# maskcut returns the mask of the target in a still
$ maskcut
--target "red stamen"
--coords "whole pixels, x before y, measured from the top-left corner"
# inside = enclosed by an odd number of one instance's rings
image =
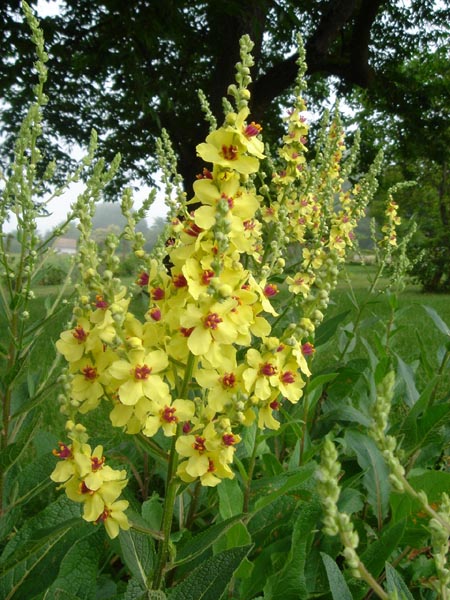
[[[194,443],[193,442],[192,447],[200,453],[206,451],[205,442],[205,438],[196,435]]]
[[[97,369],[93,366],[87,365],[82,370],[84,377],[87,380],[93,381],[94,380],[98,377]]]
[[[80,343],[81,343],[85,342],[88,336],[88,332],[85,331],[82,326],[78,325],[72,330],[72,334],[75,339]]]
[[[227,146],[223,145],[219,154],[226,160],[233,161],[238,159],[238,150],[237,146],[233,145],[231,145]]]
[[[143,365],[137,365],[134,369],[134,376],[135,380],[147,380],[153,369],[145,364]]]
[[[182,288],[188,286],[185,276],[181,273],[173,276],[172,280],[175,287],[178,288]]]
[[[176,409],[175,408],[166,406],[161,412],[161,419],[164,420],[169,423],[177,423],[179,419],[175,416]]]
[[[222,386],[225,388],[231,388],[235,387],[236,382],[236,378],[234,374],[232,373],[225,373],[221,379]]]
[[[65,444],[61,442],[58,442],[58,444],[59,450],[53,449],[52,451],[53,455],[63,460],[65,460],[73,458],[71,447],[70,447]]]
[[[283,372],[280,378],[283,383],[287,384],[294,383],[295,381],[295,375],[294,373],[290,371]]]
[[[217,330],[218,326],[224,320],[216,313],[209,313],[203,320],[204,327],[208,329]]]
[[[236,442],[234,435],[230,433],[223,435],[222,440],[225,446],[233,446]]]
[[[100,470],[105,462],[105,457],[97,458],[99,457],[91,457],[91,463],[92,471],[95,471],[93,472]]]
[[[156,287],[158,288],[153,288],[151,291],[151,296],[154,301],[158,301],[163,299],[165,296],[165,291],[160,287]]]
[[[269,376],[269,377],[275,375],[277,372],[277,367],[268,362],[261,365],[260,366],[259,373],[260,375]]]

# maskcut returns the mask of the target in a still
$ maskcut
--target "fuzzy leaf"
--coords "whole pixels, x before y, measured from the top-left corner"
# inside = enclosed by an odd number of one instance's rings
[[[243,509],[243,493],[240,487],[237,479],[224,479],[218,487],[219,503],[219,508],[220,516],[225,520],[241,513]]]
[[[337,329],[340,324],[347,316],[350,312],[350,310],[346,310],[331,318],[324,321],[316,330],[315,339],[315,343],[316,347],[322,345],[326,342],[333,336]]]
[[[391,594],[397,591],[399,600],[415,600],[411,594],[402,578],[396,570],[387,562],[385,566],[386,575],[386,579],[387,591]]]
[[[95,596],[96,590],[96,581],[98,568],[99,548],[98,543],[95,543],[95,536],[89,536],[88,538],[80,540],[71,547],[63,559],[56,579],[49,591],[49,600],[60,598],[61,591],[72,594],[81,600],[89,600]]]
[[[380,523],[387,514],[390,493],[389,474],[389,470],[382,455],[373,440],[366,435],[356,431],[351,430],[347,430],[344,437],[347,445],[354,450],[359,465],[364,472],[363,481],[368,493],[368,500],[373,509]]]
[[[132,529],[126,531],[120,530],[119,539],[122,552],[122,557],[125,563],[132,574],[146,589],[147,587],[147,581],[153,567],[154,559],[154,548],[152,538],[148,535]]]
[[[274,480],[273,486],[275,489],[273,492],[263,495],[256,501],[254,510],[256,511],[260,510],[276,500],[277,498],[298,487],[313,476],[317,467],[315,463],[311,462],[303,467],[297,468],[297,470],[272,479]],[[263,480],[261,480],[258,483],[262,484]],[[279,480],[279,487],[277,484]]]
[[[228,586],[235,572],[250,550],[252,546],[248,545],[247,546],[230,549],[220,553],[206,560],[198,567],[183,581],[171,590],[168,595],[168,600],[221,600],[227,592]]]
[[[190,561],[199,556],[209,548],[223,536],[232,527],[240,520],[240,516],[237,515],[225,521],[216,524],[206,529],[192,538],[177,550],[177,555],[173,566],[177,566]]]
[[[322,514],[322,509],[319,503],[300,503],[294,524],[291,541],[291,547],[282,569],[268,578],[264,590],[264,599],[269,600],[277,600],[281,598],[285,600],[298,600],[298,598],[307,598],[309,594],[306,583],[306,575],[307,561],[317,526]]]
[[[320,552],[326,570],[332,596],[334,600],[353,600],[353,597],[342,574],[335,561],[328,555],[322,552]]]

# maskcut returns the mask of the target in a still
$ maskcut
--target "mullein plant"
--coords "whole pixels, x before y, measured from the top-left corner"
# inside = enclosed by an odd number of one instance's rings
[[[322,318],[348,249],[352,248],[355,228],[375,190],[380,157],[367,175],[351,186],[348,177],[356,159],[357,148],[347,151],[338,114],[325,118],[312,160],[307,160],[308,127],[303,93],[306,64],[300,40],[299,72],[293,106],[285,118],[287,131],[277,155],[271,159],[262,141],[262,127],[249,117],[251,42],[246,35],[241,39],[241,62],[237,64],[236,83],[228,88],[235,106],[225,101],[225,121],[217,128],[203,95],[201,102],[211,124],[210,134],[196,148],[206,165],[193,186],[194,196],[187,200],[175,172],[173,152],[166,136],[159,147],[163,177],[170,185],[170,220],[164,232],[164,239],[150,255],[144,251],[142,239],[132,231],[134,215],[128,191],[121,205],[129,224],[126,234],[141,265],[135,287],[127,287],[115,276],[117,238],[110,236],[101,255],[89,233],[94,200],[86,195],[77,201],[81,233],[78,261],[81,277],[72,325],[55,344],[67,362],[61,410],[67,415],[69,438],[54,453],[61,459],[52,475],[69,497],[83,505],[83,519],[96,523],[104,523],[111,538],[130,526],[125,513],[127,502],[120,497],[128,475],[106,466],[102,448],[92,449],[81,421],[84,414],[108,403],[111,424],[127,434],[145,436],[153,446],[160,435],[170,438],[161,540],[153,585],[160,588],[168,552],[174,502],[181,485],[218,486],[222,480],[235,478],[233,462],[243,429],[255,423],[261,431],[279,429],[280,406],[298,403],[310,372],[310,358],[314,351],[314,333]],[[149,298],[143,314],[131,313],[130,302],[137,285]],[[295,264],[288,269],[288,262],[293,255]]]
[[[416,490],[407,480],[406,471],[399,458],[400,452],[397,448],[397,439],[387,433],[395,383],[395,372],[389,371],[376,387],[376,398],[372,408],[372,421],[369,433],[376,443],[389,468],[389,480],[392,487],[396,492],[407,495],[419,504],[424,514],[429,517],[428,528],[431,540],[431,549],[434,561],[436,575],[430,586],[439,594],[439,598],[446,599],[450,598],[450,571],[448,567],[448,555],[450,531],[450,500],[448,494],[443,493],[438,509],[430,503],[424,490]],[[352,576],[365,581],[378,597],[384,600],[394,600],[398,597],[395,592],[387,593],[373,575],[369,572],[357,553],[359,537],[348,514],[339,511],[338,502],[341,491],[339,480],[341,476],[341,465],[338,459],[338,451],[334,443],[332,434],[328,434],[322,447],[320,467],[317,471],[317,489],[322,501],[324,515],[323,520],[323,532],[330,536],[339,535],[343,547],[342,554]]]

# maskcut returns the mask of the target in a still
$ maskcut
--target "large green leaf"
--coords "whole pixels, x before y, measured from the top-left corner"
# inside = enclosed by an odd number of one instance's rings
[[[177,550],[177,554],[174,566],[180,565],[196,558],[208,549],[233,527],[241,518],[240,514],[211,526],[195,536],[179,548]]]
[[[168,600],[220,600],[226,595],[228,587],[233,575],[252,547],[250,544],[246,546],[231,549],[220,553],[206,560],[198,567],[183,581],[170,591],[168,594]]]
[[[364,472],[363,482],[368,494],[367,498],[374,511],[380,523],[386,515],[388,510],[390,492],[389,475],[389,470],[381,453],[372,439],[366,435],[357,431],[351,430],[347,430],[344,437],[347,446],[355,452],[358,463]]]
[[[281,570],[268,577],[264,589],[264,597],[268,600],[277,600],[281,598],[285,600],[298,600],[298,598],[307,598],[309,594],[307,587],[305,571],[309,552],[322,514],[322,509],[319,501],[309,503],[300,503],[297,510],[292,535],[291,547]]]
[[[28,502],[31,498],[48,487],[55,485],[51,480],[50,475],[54,468],[55,464],[54,456],[50,454],[46,454],[40,456],[32,461],[23,468],[17,476],[11,477],[6,486],[6,491],[9,497],[9,506],[12,507]]]
[[[326,320],[316,329],[315,338],[315,345],[318,346],[322,345],[328,341],[332,337],[336,331],[338,327],[344,320],[350,312],[350,310],[346,310],[331,318]]]
[[[38,427],[40,418],[38,414],[30,414],[27,417],[21,427],[16,439],[4,449],[0,453],[0,471],[6,473],[19,459],[23,454],[31,441]]]
[[[254,506],[254,510],[258,511],[275,501],[279,497],[284,495],[290,491],[295,489],[314,477],[317,467],[316,463],[311,462],[304,466],[273,478],[268,479],[268,491],[257,499]],[[260,480],[257,485],[261,486],[264,482],[264,480]]]
[[[415,370],[412,365],[406,364],[401,357],[397,354],[395,354],[397,360],[398,368],[398,380],[402,382],[404,386],[405,392],[404,397],[406,402],[409,407],[412,407],[418,400],[420,395],[416,387],[415,381],[416,377]]]
[[[78,540],[92,533],[92,526],[80,520],[80,507],[63,496],[37,515],[26,521],[16,534],[7,544],[0,559],[1,574],[0,579],[0,597],[5,599],[26,600],[49,587],[57,575],[58,565],[72,545]]]
[[[423,305],[424,309],[433,321],[436,326],[440,332],[446,336],[450,336],[450,329],[437,312],[432,307]]]
[[[46,596],[46,600],[58,600],[61,596],[61,592],[72,594],[80,600],[90,600],[96,596],[96,580],[98,571],[99,549],[99,543],[104,536],[92,535],[75,543],[68,551],[62,560],[58,575]]]
[[[382,530],[381,536],[377,540],[370,544],[366,550],[361,555],[361,559],[364,564],[370,573],[376,577],[380,575],[384,567],[385,563],[398,548],[405,533],[406,521],[402,520],[392,525],[389,525]]]
[[[224,479],[218,487],[219,503],[219,509],[220,515],[224,520],[235,516],[242,513],[243,507],[243,499],[244,501],[243,493],[240,487],[238,480],[236,479]]]
[[[413,596],[408,589],[405,583],[397,571],[387,562],[385,566],[386,574],[386,583],[387,591],[391,594],[397,592],[398,596],[398,600],[414,600]]]
[[[322,552],[320,552],[326,570],[332,596],[334,600],[354,600],[341,571],[334,560],[328,555]]]
[[[413,488],[417,491],[423,490],[427,495],[429,503],[440,503],[442,493],[448,493],[450,486],[450,473],[442,471],[437,471],[425,470],[421,472],[413,474],[408,477],[408,481]],[[397,522],[412,515],[415,520],[418,520],[418,513],[422,513],[422,508],[420,502],[412,498],[405,493],[401,494],[396,493],[391,496],[392,517],[393,521]]]
[[[153,567],[155,554],[153,540],[149,535],[133,529],[126,530],[128,531],[121,530],[119,536],[122,557],[126,565],[134,577],[146,588],[148,579],[151,573]]]

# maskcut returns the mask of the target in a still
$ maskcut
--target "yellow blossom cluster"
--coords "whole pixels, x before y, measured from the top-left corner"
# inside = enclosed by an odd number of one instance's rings
[[[198,480],[205,486],[216,486],[223,478],[234,478],[232,463],[242,427],[256,423],[259,428],[278,429],[280,403],[298,403],[310,372],[308,360],[314,352],[313,333],[322,319],[332,287],[336,284],[337,266],[352,243],[352,232],[362,211],[359,194],[368,199],[367,185],[345,190],[345,174],[340,171],[345,147],[337,119],[328,128],[321,157],[308,165],[306,159],[308,130],[303,99],[298,95],[294,108],[287,117],[288,129],[279,153],[281,165],[269,183],[257,188],[256,179],[266,158],[259,124],[249,120],[247,101],[239,103],[237,112],[228,111],[223,126],[213,129],[196,151],[207,165],[193,185],[194,195],[179,211],[179,216],[172,221],[166,244],[167,257],[164,264],[138,250],[143,267],[136,282],[149,299],[144,315],[135,315],[129,308],[130,298],[125,288],[109,274],[102,279],[98,273],[98,257],[93,258],[91,267],[84,266],[84,281],[86,288],[76,309],[74,326],[61,334],[57,347],[69,364],[68,403],[65,410],[87,413],[103,402],[109,402],[111,424],[130,434],[139,434],[152,438],[160,434],[173,438],[177,457],[176,476],[186,484]],[[98,457],[100,453],[74,443],[71,447],[61,446],[61,453],[72,453],[55,471],[53,479],[65,482],[66,492],[72,499],[85,502],[85,518],[96,521],[101,498],[106,510],[112,510],[105,522],[123,524],[100,491],[106,486],[118,491],[125,477],[100,482],[101,476],[79,466],[79,456]],[[295,310],[294,322],[284,323],[279,312],[287,310],[279,300],[282,289]],[[287,255],[294,250],[296,256],[289,276],[284,270]],[[80,480],[90,490],[87,497],[80,489]],[[240,90],[243,99],[248,97],[248,90]]]
[[[89,522],[104,524],[109,536],[113,538],[117,536],[121,528],[125,530],[129,528],[128,520],[124,512],[128,506],[128,501],[118,499],[127,482],[125,469],[118,471],[106,465],[102,446],[98,446],[92,450],[90,445],[86,443],[88,438],[85,428],[79,424],[75,425],[72,421],[68,421],[66,427],[71,443],[67,445],[59,441],[58,449],[53,451],[54,455],[60,459],[51,475],[51,479],[61,485],[70,499],[83,504],[83,518]]]
[[[397,226],[401,224],[401,219],[398,214],[398,207],[397,203],[393,199],[390,194],[388,203],[386,207],[385,214],[386,221],[381,229],[384,235],[381,244],[384,245],[396,247],[397,245]]]

